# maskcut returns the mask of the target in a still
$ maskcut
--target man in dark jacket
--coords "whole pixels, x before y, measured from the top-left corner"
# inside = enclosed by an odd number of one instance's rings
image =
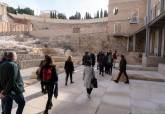
[[[85,52],[85,54],[82,59],[82,65],[86,65],[87,61],[90,60],[89,52]]]
[[[129,81],[128,76],[126,72],[126,68],[127,62],[124,56],[125,55],[121,55],[120,67],[119,71],[120,70],[119,74],[117,78],[118,79],[114,81],[116,82],[117,84],[122,74],[124,73],[125,76],[127,81],[124,83],[129,84]]]
[[[1,55],[0,60],[0,65],[7,60],[7,52],[5,52]],[[4,114],[4,104],[2,99],[1,101],[2,113],[3,114]]]
[[[90,56],[92,67],[94,67],[95,66],[96,58],[94,53],[91,53]]]
[[[17,58],[17,56],[15,52],[8,52],[7,57],[7,61],[3,62],[0,66],[0,94],[2,102],[4,107],[3,108],[3,114],[11,114],[12,104],[14,99],[17,104],[18,104],[18,108],[16,114],[22,114],[25,104],[24,96],[23,95],[24,89],[24,85],[20,72],[18,65],[15,62]]]

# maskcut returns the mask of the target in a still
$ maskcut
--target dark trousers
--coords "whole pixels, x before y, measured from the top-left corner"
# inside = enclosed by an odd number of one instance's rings
[[[70,82],[73,82],[72,77],[72,72],[66,72],[66,80],[65,84],[67,85],[68,79],[70,75]]]
[[[109,69],[109,65],[107,63],[105,66],[105,73],[109,74],[108,73]]]
[[[104,73],[104,66],[105,65],[101,64],[99,66],[100,75],[102,75],[103,77]]]
[[[111,76],[112,73],[113,65],[111,63],[109,70]]]
[[[112,65],[113,64],[109,63],[107,65],[107,74],[110,74],[111,76],[112,72]]]
[[[47,111],[51,108],[53,104],[52,105],[52,100],[54,89],[54,85],[46,85],[46,89],[48,94],[48,98],[45,110]]]
[[[121,77],[122,74],[124,73],[125,76],[127,81],[125,82],[129,82],[129,80],[128,76],[126,72],[126,70],[120,70],[119,74],[117,78],[117,81],[119,81]]]
[[[87,93],[90,95],[93,89],[94,88],[87,88]]]
[[[3,114],[11,114],[12,107],[13,103],[13,99],[18,105],[18,107],[16,113],[17,114],[22,114],[25,104],[25,100],[23,94],[9,94],[11,95],[7,95],[2,101],[3,104],[2,105]]]

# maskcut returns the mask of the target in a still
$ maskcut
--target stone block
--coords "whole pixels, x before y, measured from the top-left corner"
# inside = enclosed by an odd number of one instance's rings
[[[158,72],[161,74],[165,76],[165,64],[159,64],[158,68]]]

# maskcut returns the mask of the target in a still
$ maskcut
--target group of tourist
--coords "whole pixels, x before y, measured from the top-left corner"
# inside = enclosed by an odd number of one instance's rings
[[[117,58],[117,52],[116,50],[113,54],[111,50],[110,51],[105,53],[105,52],[102,51],[97,54],[97,62],[98,64],[97,69],[99,69],[100,73],[99,74],[103,76],[104,76],[104,72],[107,74],[112,75],[112,67],[114,66],[115,69],[115,65]]]
[[[23,81],[18,64],[16,63],[17,59],[17,56],[15,52],[5,52],[1,58],[0,59],[0,96],[2,107],[2,114],[11,114],[12,106],[14,100],[18,105],[17,109],[16,114],[22,114],[25,104],[25,100],[23,95],[24,89],[24,85]],[[97,88],[97,80],[95,76],[95,69],[96,59],[97,61],[97,69],[99,70],[99,74],[103,76],[104,76],[104,72],[105,73],[109,75],[112,75],[112,70],[115,65],[118,55],[116,50],[113,54],[112,51],[110,51],[105,53],[105,52],[102,51],[97,54],[97,56],[93,53],[85,52],[85,54],[82,59],[82,65],[84,65],[83,78],[87,93],[87,97],[91,100],[91,93],[93,89],[93,88]],[[57,72],[56,67],[53,63],[51,56],[47,55],[46,54],[44,60],[42,60],[36,72],[37,75],[37,79],[41,82],[41,89],[43,94],[47,94],[48,98],[45,109],[44,114],[48,114],[48,110],[52,109],[53,104],[52,102],[53,94],[56,99],[58,95],[58,76]],[[70,83],[73,84],[73,80],[74,66],[71,56],[69,56],[65,62],[64,69],[66,74],[65,85],[66,87],[68,84],[68,79],[70,76]],[[125,83],[129,83],[128,77],[126,71],[126,67],[127,63],[125,58],[122,54],[119,66],[119,74],[117,78],[118,79],[113,81],[117,83],[118,83],[120,78],[123,73],[127,79]]]
[[[97,69],[99,69],[100,75],[104,76],[104,72],[107,74],[112,75],[112,71],[113,67],[115,68],[116,63],[118,55],[116,50],[113,54],[111,50],[110,51],[106,53],[102,51],[97,54],[97,60],[98,64]],[[117,84],[118,82],[119,81],[122,74],[124,74],[126,78],[126,82],[124,82],[128,84],[129,83],[128,76],[126,70],[127,61],[126,60],[124,56],[124,55],[121,54],[121,58],[119,66],[119,71],[120,71],[118,76],[116,80],[114,80]]]

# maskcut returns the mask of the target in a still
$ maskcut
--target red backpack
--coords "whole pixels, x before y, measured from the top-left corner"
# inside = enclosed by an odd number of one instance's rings
[[[48,68],[43,68],[42,72],[43,78],[42,76],[43,80],[44,81],[46,82],[51,80],[52,78],[52,73],[53,75],[52,70],[52,68],[50,67]]]

